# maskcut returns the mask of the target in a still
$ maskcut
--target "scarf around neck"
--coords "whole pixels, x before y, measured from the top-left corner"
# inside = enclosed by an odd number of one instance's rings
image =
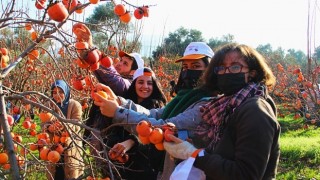
[[[161,118],[164,119],[170,118],[175,116],[181,113],[187,109],[190,105],[204,97],[210,97],[210,93],[202,89],[196,88],[197,89],[192,89],[180,90],[176,96],[166,105],[162,115]]]
[[[265,85],[253,83],[249,83],[246,87],[243,88],[235,94],[230,96],[222,96],[218,98],[213,99],[202,107],[201,108],[203,122],[199,124],[195,132],[198,137],[203,140],[210,150],[214,148],[215,146],[220,140],[223,134],[223,130],[228,122],[228,119],[241,104],[247,99],[254,96],[260,96],[266,99],[266,94],[267,94]]]

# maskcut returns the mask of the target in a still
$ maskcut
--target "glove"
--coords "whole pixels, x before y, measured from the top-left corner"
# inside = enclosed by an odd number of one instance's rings
[[[168,142],[164,141],[163,146],[164,144],[164,149],[172,156],[175,158],[181,159],[183,160],[187,159],[197,150],[193,145],[186,141],[180,142],[182,143]]]

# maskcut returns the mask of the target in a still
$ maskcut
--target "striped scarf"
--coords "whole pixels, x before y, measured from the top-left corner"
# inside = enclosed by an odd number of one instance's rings
[[[213,149],[218,142],[219,142],[221,137],[222,137],[224,128],[227,123],[230,116],[241,104],[243,102],[248,98],[255,96],[260,96],[265,98],[266,93],[266,89],[265,85],[253,83],[249,83],[246,87],[243,88],[235,94],[230,96],[222,96],[218,98],[214,98],[208,103],[201,107],[200,111],[203,113],[202,116],[203,121],[199,124],[195,132],[197,136],[204,141],[207,146],[209,150]]]

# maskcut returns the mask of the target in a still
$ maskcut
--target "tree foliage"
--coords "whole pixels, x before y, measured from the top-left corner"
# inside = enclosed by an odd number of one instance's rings
[[[158,59],[159,57],[164,55],[169,56],[175,57],[176,56],[182,56],[184,52],[185,48],[190,42],[199,41],[204,41],[204,37],[203,39],[202,34],[199,30],[191,29],[190,30],[183,27],[181,27],[175,31],[171,33],[169,33],[168,37],[164,39],[164,41],[162,45],[157,47],[155,51],[153,51],[153,57],[154,59]]]
[[[88,27],[93,30],[93,38],[95,45],[101,49],[107,49],[108,46],[112,45],[118,47],[118,49],[124,50],[130,52],[139,52],[140,48],[141,48],[141,44],[139,40],[141,32],[139,27],[134,27],[131,23],[127,24],[121,23],[118,16],[113,13],[114,5],[111,1],[106,3],[98,6],[93,10],[93,14],[86,19],[86,23],[88,23]],[[138,23],[138,26],[142,25]],[[131,38],[129,41],[129,36]]]

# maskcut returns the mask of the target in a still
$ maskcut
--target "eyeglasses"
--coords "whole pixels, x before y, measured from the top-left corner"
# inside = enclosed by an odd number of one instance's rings
[[[241,72],[243,67],[247,67],[248,66],[244,66],[240,64],[235,64],[237,65],[232,65],[228,67],[222,66],[214,67],[214,72],[217,74],[225,74],[227,69],[228,69],[230,73],[239,73]]]

